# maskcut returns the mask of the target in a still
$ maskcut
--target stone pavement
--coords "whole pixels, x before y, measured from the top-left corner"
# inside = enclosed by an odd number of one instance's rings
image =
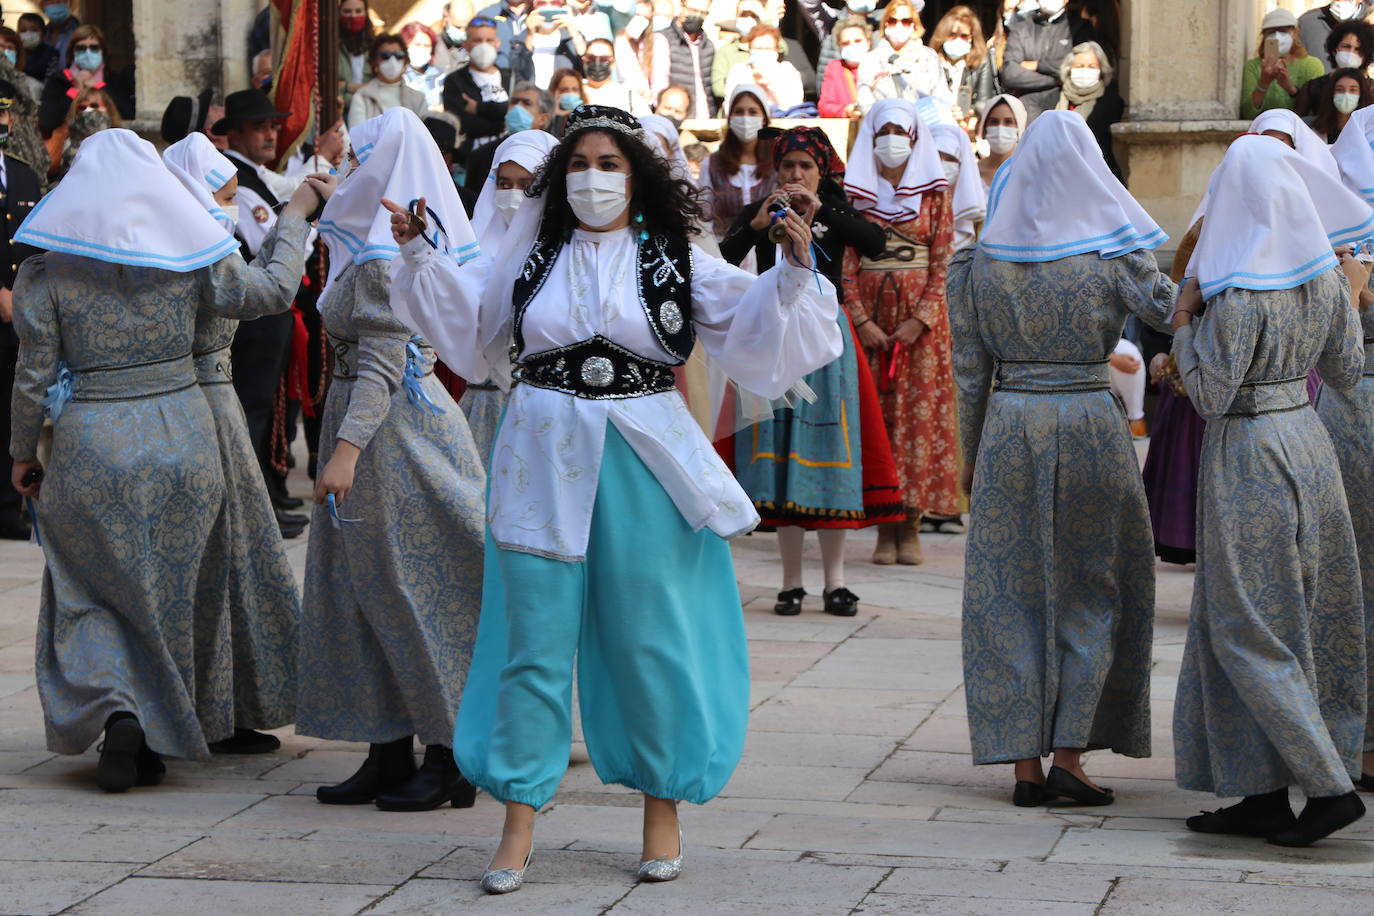
[[[1155,758],[1138,761],[1091,754],[1087,770],[1117,791],[1118,803],[1105,809],[1017,809],[1010,806],[1011,768],[970,766],[958,642],[963,537],[927,536],[924,567],[877,568],[866,563],[873,536],[860,533],[851,544],[850,584],[864,601],[858,618],[827,618],[813,598],[802,617],[785,619],[770,613],[777,573],[773,535],[754,535],[736,544],[754,671],[753,715],[745,759],[721,797],[706,807],[683,807],[687,869],[675,884],[634,886],[633,873],[639,850],[638,796],[599,784],[580,746],[556,802],[540,818],[527,886],[508,898],[483,898],[476,883],[500,833],[501,809],[485,795],[472,810],[403,814],[317,805],[314,786],[349,775],[363,747],[281,734],[285,747],[276,755],[171,764],[165,786],[110,797],[92,786],[95,754],[63,759],[47,752],[32,672],[34,612],[39,592],[40,553],[29,546],[0,541],[0,914],[261,914],[599,913],[628,914],[1049,914],[1278,913],[1367,914],[1374,910],[1374,817],[1309,850],[1283,850],[1260,841],[1191,836],[1180,819],[1213,802],[1171,784],[1171,700],[1182,650],[1192,573],[1161,566],[1154,678]],[[807,559],[813,589],[820,583],[814,539]],[[304,541],[290,545],[296,567],[304,562]]]

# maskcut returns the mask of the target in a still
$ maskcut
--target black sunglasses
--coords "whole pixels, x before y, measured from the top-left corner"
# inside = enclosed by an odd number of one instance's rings
[[[389,52],[384,51],[377,54],[378,59],[384,61],[389,59],[393,60],[404,61],[408,59],[408,55],[406,52],[394,51]]]
[[[487,17],[477,16],[469,20],[467,28],[484,27],[497,27],[496,21]]]

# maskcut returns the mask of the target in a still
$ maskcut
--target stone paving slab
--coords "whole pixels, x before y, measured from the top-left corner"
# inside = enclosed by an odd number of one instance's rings
[[[1096,916],[1097,904],[1073,904],[1025,900],[961,899],[939,896],[873,893],[867,896],[854,913],[866,916],[906,916],[923,913],[937,913],[941,916]]]
[[[351,916],[390,891],[391,885],[375,885],[226,881],[207,882],[170,879],[132,877],[92,897],[65,913],[71,916],[147,916],[151,912],[190,914],[200,912],[227,914],[309,914],[313,916]]]
[[[135,865],[54,859],[49,861],[28,861],[21,864],[0,862],[0,913],[10,916],[33,913],[54,913],[62,911],[123,880],[140,866]]]
[[[1128,878],[1119,882],[1099,912],[1103,916],[1161,916],[1186,912],[1191,916],[1228,916],[1250,913],[1312,913],[1324,916],[1367,916],[1372,911],[1369,893],[1360,890],[1299,887],[1258,886],[1246,884],[1216,885],[1203,882],[1160,879]]]
[[[397,886],[450,852],[450,846],[418,843],[365,844],[342,842],[241,837],[213,837],[197,841],[164,858],[138,873],[139,877],[215,879],[253,882],[270,881]]]
[[[863,820],[784,814],[774,818],[747,843],[748,848],[863,853],[969,859],[987,858],[1004,859],[1048,855],[1065,831],[1060,826],[1016,825],[990,825],[926,821],[913,823],[886,819]]]

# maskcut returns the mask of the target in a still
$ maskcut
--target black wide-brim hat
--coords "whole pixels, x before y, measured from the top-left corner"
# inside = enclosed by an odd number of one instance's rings
[[[213,89],[205,89],[195,98],[184,96],[174,97],[169,103],[163,114],[160,133],[165,142],[169,144],[176,143],[190,134],[204,129],[213,95]]]
[[[211,126],[211,133],[218,135],[223,134],[238,122],[271,119],[283,119],[290,116],[290,112],[279,112],[266,94],[258,89],[253,88],[237,91],[227,96],[225,102],[225,115]]]

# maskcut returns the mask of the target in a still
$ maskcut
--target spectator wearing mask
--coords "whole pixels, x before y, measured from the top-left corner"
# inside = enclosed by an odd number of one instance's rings
[[[719,147],[701,166],[699,181],[716,236],[723,237],[746,204],[769,194],[776,186],[771,160],[759,139],[759,132],[768,125],[770,118],[764,90],[757,86],[742,85],[735,87],[728,99],[725,111],[728,122],[728,129]]]
[[[944,80],[937,95],[951,103],[953,118],[970,134],[976,129],[979,115],[989,99],[998,94],[996,75],[983,35],[979,18],[972,8],[960,5],[950,9],[939,21],[932,35],[930,45],[938,54]]]
[[[258,52],[250,61],[250,82],[253,88],[257,88],[270,93],[274,75],[273,54],[269,48]]]
[[[798,39],[783,37],[780,48],[781,58],[788,61],[797,71],[800,77],[805,99],[812,102],[818,100],[819,82],[818,72],[812,62],[811,55]],[[785,33],[784,22],[786,11],[786,0],[764,0],[764,14],[760,24],[770,25],[778,28],[781,33]]]
[[[1065,0],[1041,0],[1038,11],[1027,18],[1021,18],[1010,26],[1004,59],[1000,72],[1000,80],[1005,91],[1020,98],[1027,110],[1028,118],[1031,122],[1043,111],[1056,108],[1061,88],[1060,64],[1076,43],[1071,22],[1065,11]]]
[[[548,84],[556,70],[566,68],[580,69],[587,45],[563,0],[533,0],[533,5],[527,21],[528,31],[523,45],[512,51],[511,69],[518,79],[529,81],[542,86]]]
[[[631,91],[628,85],[615,79],[615,46],[607,39],[597,39],[587,43],[585,56],[582,61],[585,77],[583,81],[583,93],[590,104],[608,106],[627,111],[631,108]]]
[[[14,81],[17,88],[30,98],[36,102],[40,100],[43,86],[42,82],[27,75],[25,68],[28,52],[21,40],[19,33],[9,28],[0,27],[0,53],[16,71],[17,81]]]
[[[58,51],[46,41],[46,25],[42,16],[35,13],[24,13],[18,18],[17,29],[21,45],[25,52],[23,70],[25,75],[41,84],[58,60]]]
[[[865,22],[871,35],[876,32],[880,24],[880,18],[874,11],[876,7],[875,0],[852,0],[837,9],[820,0],[799,0],[798,5],[807,23],[820,39],[820,48],[817,63],[817,72],[823,76],[828,69],[830,62],[840,57],[840,48],[837,40],[839,26],[851,19],[857,18]]]
[[[403,39],[397,35],[383,34],[374,39],[370,60],[375,77],[360,87],[353,97],[348,110],[347,123],[350,130],[394,107],[406,107],[422,119],[427,108],[423,94],[405,85],[404,76],[410,60]]]
[[[712,115],[714,108],[710,84],[715,46],[704,33],[705,20],[709,13],[709,0],[683,0],[680,16],[663,33],[669,44],[671,83],[687,87],[691,98],[689,117],[706,118]]]
[[[1022,102],[1011,94],[1002,94],[990,100],[981,120],[977,147],[980,155],[979,170],[985,193],[990,190],[991,182],[997,170],[1013,153],[1028,124],[1028,114]]]
[[[634,16],[628,21],[615,40],[614,55],[617,70],[629,89],[631,96],[631,113],[640,116],[650,113],[656,96],[669,84],[670,52],[667,37],[652,30],[653,4],[647,0],[639,0],[634,7]]]
[[[580,105],[587,103],[582,76],[576,70],[565,68],[555,72],[547,90],[554,100],[555,112],[549,130],[555,137],[561,137],[570,113]]]
[[[0,433],[7,442],[11,431],[11,399],[20,342],[13,328],[13,307],[12,292],[19,265],[38,250],[13,241],[13,237],[41,196],[42,188],[39,177],[32,168],[9,153],[14,106],[19,102],[19,90],[10,82],[0,81],[0,178],[6,191],[0,202]],[[9,480],[12,463],[7,447],[0,459],[0,468],[4,473],[4,480],[0,482],[0,539],[28,540],[29,526],[21,496]]]
[[[445,77],[442,93],[444,110],[458,117],[464,139],[460,158],[471,150],[501,133],[509,101],[508,87],[512,80],[510,71],[498,66],[500,39],[496,21],[479,15],[468,22],[464,47],[470,63]]]
[[[443,111],[442,94],[445,72],[434,63],[434,50],[438,39],[433,31],[419,22],[410,22],[401,29],[400,36],[405,43],[408,60],[403,77],[406,86],[423,94],[426,109],[432,111]]]
[[[1060,71],[1063,88],[1056,109],[1073,111],[1083,117],[1098,143],[1109,169],[1118,180],[1122,180],[1122,173],[1114,155],[1110,126],[1121,120],[1125,106],[1115,83],[1115,69],[1100,46],[1093,42],[1084,42],[1074,47],[1061,63]]]
[[[712,93],[720,99],[728,96],[729,78],[736,66],[749,61],[748,37],[755,27],[769,22],[762,0],[741,0],[737,7],[737,18],[719,23],[715,51],[712,62],[711,85]],[[782,47],[782,55],[785,59],[788,52],[785,43]]]
[[[467,163],[466,187],[474,193],[481,194],[484,179],[491,169],[494,153],[498,143],[513,135],[530,130],[548,131],[554,112],[554,101],[551,95],[530,82],[523,81],[516,84],[510,96],[503,134],[470,152]]]
[[[831,36],[837,44],[839,55],[825,66],[818,109],[821,117],[858,119],[862,116],[862,109],[858,102],[858,73],[860,65],[871,49],[871,33],[866,19],[856,16],[839,22]]]
[[[691,104],[691,95],[687,88],[680,85],[674,84],[669,86],[659,93],[655,109],[656,113],[669,119],[680,131],[683,123],[689,115]]]
[[[69,66],[50,75],[45,83],[40,107],[39,126],[45,137],[49,136],[62,124],[68,113],[71,103],[81,89],[92,88],[104,90],[114,102],[121,116],[126,120],[134,117],[133,88],[131,76],[123,72],[107,72],[105,54],[106,42],[102,31],[95,25],[81,25],[74,29],[71,36],[71,62]]]
[[[100,131],[124,126],[117,109],[108,95],[100,89],[87,88],[80,91],[71,105],[65,122],[64,141],[54,168],[50,173],[57,181],[68,172],[75,156],[84,140]]]
[[[519,71],[514,59],[520,57],[525,44],[528,26],[527,15],[530,9],[530,0],[502,0],[479,10],[477,16],[495,22],[500,42],[498,48],[497,67]]]
[[[1357,0],[1337,0],[1304,12],[1298,19],[1299,39],[1305,47],[1314,49],[1325,47],[1330,33],[1342,24],[1365,20],[1374,10],[1374,3]]]
[[[80,19],[71,14],[70,3],[44,3],[42,6],[43,14],[48,20],[46,30],[45,43],[53,49],[54,57],[47,70],[41,78],[45,78],[55,70],[72,66],[71,47],[77,28],[81,25]]]
[[[370,53],[375,31],[364,0],[341,0],[339,16],[340,39],[338,68],[344,112],[349,110],[353,95],[362,85],[373,78]]]
[[[924,96],[936,95],[944,83],[938,54],[920,41],[925,31],[918,16],[926,0],[893,0],[883,11],[881,21],[881,39],[859,67],[859,104],[866,112],[876,101],[888,98],[901,98],[912,101]]]
[[[1374,60],[1374,26],[1362,21],[1349,21],[1340,23],[1329,32],[1324,48],[1330,64],[1330,71],[1345,69],[1358,69],[1365,72]],[[1333,71],[1303,83],[1295,97],[1294,108],[1298,115],[1308,119],[1320,106],[1320,100],[1332,92]]]
[[[749,54],[748,60],[735,65],[727,80],[727,95],[738,85],[755,85],[767,94],[765,101],[772,114],[781,116],[803,103],[804,95],[801,77],[796,68],[781,58],[782,36],[776,26],[761,24],[754,27],[745,39]]]
[[[978,232],[986,216],[987,196],[979,177],[977,158],[967,133],[958,126],[943,121],[929,126],[937,148],[941,169],[947,182],[954,222],[954,236],[952,250],[957,252],[976,243]]]
[[[1370,90],[1371,82],[1361,69],[1345,68],[1334,71],[1324,83],[1330,88],[1317,103],[1316,113],[1311,126],[1329,145],[1336,142],[1354,112],[1369,105],[1371,100]]]
[[[472,17],[472,5],[470,0],[451,0],[441,6],[441,19],[430,28],[439,39],[435,47],[433,63],[445,73],[449,73],[468,63],[465,44],[467,23]]]
[[[1303,85],[1323,74],[1325,68],[1319,59],[1310,55],[1298,36],[1298,20],[1290,10],[1276,9],[1266,14],[1261,23],[1261,34],[1256,56],[1247,61],[1243,67],[1240,111],[1243,119],[1252,119],[1262,112],[1273,109],[1295,109],[1296,96]],[[1276,53],[1270,56],[1266,51],[1271,39]]]

